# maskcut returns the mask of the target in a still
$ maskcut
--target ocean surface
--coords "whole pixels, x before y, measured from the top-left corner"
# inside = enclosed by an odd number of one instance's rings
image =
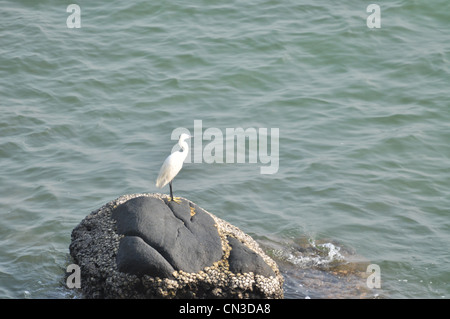
[[[72,229],[89,213],[123,194],[170,191],[154,187],[159,168],[176,143],[176,128],[199,133],[188,144],[201,156],[186,163],[173,183],[175,195],[182,196],[249,233],[278,262],[285,278],[285,298],[450,298],[450,2],[446,0],[409,0],[379,1],[379,20],[375,11],[366,12],[370,1],[277,1],[271,0],[211,1],[74,1],[80,8],[79,21],[75,10],[66,11],[69,1],[0,1],[0,298],[79,298],[77,290],[66,288],[64,274],[70,262],[69,247]],[[236,138],[226,136],[227,128],[251,133],[242,154]],[[261,174],[261,167],[274,167],[272,174]],[[381,22],[379,28],[369,28],[368,20]],[[370,287],[368,274],[381,281]],[[374,274],[366,270],[374,265],[378,267]],[[239,155],[246,155],[244,162],[236,160]]]

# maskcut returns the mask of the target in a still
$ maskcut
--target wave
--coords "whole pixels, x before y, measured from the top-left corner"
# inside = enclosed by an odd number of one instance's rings
[[[298,298],[365,298],[369,299],[385,297],[384,292],[380,289],[373,290],[368,287],[367,282],[369,261],[360,256],[352,249],[332,240],[324,239],[315,239],[307,237],[297,237],[282,241],[279,239],[263,240],[262,245],[276,261],[284,278],[285,298],[289,299]]]

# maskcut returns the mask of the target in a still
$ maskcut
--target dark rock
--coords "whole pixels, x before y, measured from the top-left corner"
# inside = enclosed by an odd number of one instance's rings
[[[172,277],[174,269],[171,265],[159,252],[143,241],[140,237],[132,236],[127,236],[121,239],[116,259],[118,270],[125,273],[134,274],[138,276],[149,274],[155,277]]]
[[[206,211],[187,199],[182,199],[180,204],[168,201],[168,196],[160,194],[136,194],[121,196],[88,215],[72,230],[72,241],[69,248],[73,260],[81,269],[81,290],[84,297],[91,298],[283,298],[283,279],[275,262],[267,256],[253,239],[236,227]]]
[[[231,249],[229,259],[228,257],[230,271],[234,273],[247,273],[252,272],[266,277],[275,276],[274,272],[262,258],[262,257],[235,238],[228,236],[227,238]]]
[[[222,255],[221,239],[214,225],[214,220],[200,208],[194,208],[195,214],[191,217],[191,207],[188,201],[182,200],[181,204],[170,202],[165,202],[157,198],[147,197],[137,197],[120,205],[112,211],[112,216],[117,222],[118,233],[127,236],[136,236],[143,241],[127,241],[127,245],[120,245],[118,253],[121,257],[122,266],[121,271],[131,273],[138,269],[140,274],[147,274],[151,276],[162,276],[154,272],[156,268],[152,266],[146,272],[143,266],[126,269],[125,265],[133,265],[133,260],[141,258],[139,256],[135,256],[136,252],[145,252],[147,263],[152,264],[151,259],[155,257],[155,263],[161,264],[162,259],[171,265],[171,269],[189,272],[197,272],[221,259]],[[150,247],[144,249],[144,244]],[[169,274],[162,277],[171,277]],[[166,273],[168,269],[162,272]]]

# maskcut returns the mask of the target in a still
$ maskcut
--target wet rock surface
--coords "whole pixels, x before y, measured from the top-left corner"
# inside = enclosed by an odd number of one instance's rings
[[[165,194],[135,194],[122,196],[88,215],[73,231],[70,253],[74,261],[81,269],[81,289],[85,297],[90,298],[283,298],[283,279],[275,262],[267,256],[253,239],[238,228],[213,215],[187,199],[181,199],[180,203],[170,202]]]
[[[222,255],[222,247],[220,238],[211,216],[202,209],[186,200],[181,200],[180,204],[173,202],[163,201],[159,198],[142,196],[134,198],[120,205],[112,211],[112,217],[116,220],[117,232],[125,236],[120,243],[117,257],[118,269],[124,272],[139,275],[145,274],[157,277],[173,277],[171,273],[175,270],[182,270],[188,272],[197,272],[221,259]]]

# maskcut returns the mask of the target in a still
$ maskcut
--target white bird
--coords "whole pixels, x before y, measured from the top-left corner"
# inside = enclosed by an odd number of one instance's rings
[[[171,200],[174,201],[172,189],[172,181],[182,168],[184,160],[186,159],[189,147],[185,140],[192,137],[189,135],[184,133],[179,136],[178,144],[182,149],[173,153],[167,157],[162,166],[159,173],[158,177],[156,181],[156,185],[159,189],[163,187],[169,183]]]

